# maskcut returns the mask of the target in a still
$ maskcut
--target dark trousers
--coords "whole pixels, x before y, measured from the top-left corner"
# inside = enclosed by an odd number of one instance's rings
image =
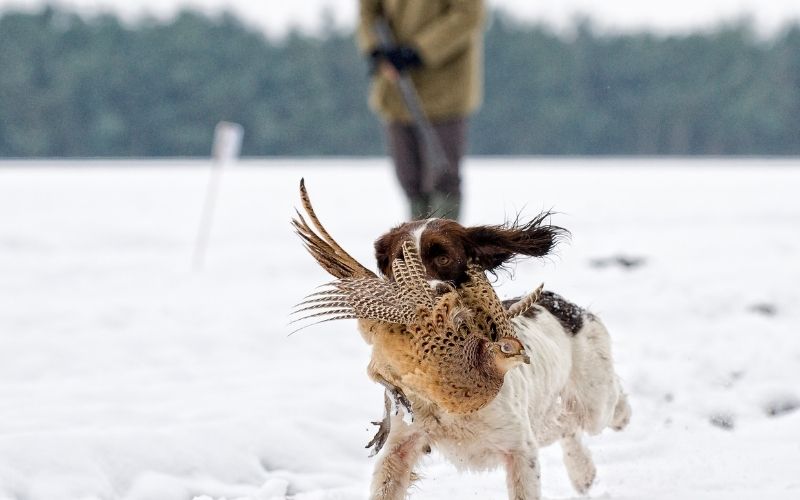
[[[460,163],[466,147],[467,118],[459,118],[431,124],[441,143],[447,161],[447,168],[432,179],[426,170],[423,146],[414,125],[397,122],[389,122],[386,126],[387,143],[398,180],[409,202],[411,218],[424,218],[432,215],[458,219],[461,195],[460,184]]]

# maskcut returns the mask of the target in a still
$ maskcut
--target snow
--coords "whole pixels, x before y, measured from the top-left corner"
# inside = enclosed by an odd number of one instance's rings
[[[382,389],[365,377],[369,351],[349,321],[313,327],[289,336],[289,308],[328,278],[304,251],[288,222],[298,204],[297,184],[303,176],[321,219],[343,246],[370,267],[373,239],[403,218],[403,200],[385,160],[249,160],[224,172],[205,270],[194,273],[189,265],[209,170],[205,162],[1,162],[0,176],[0,500],[296,499],[300,500],[366,499],[373,460],[364,447],[382,410]],[[512,276],[500,274],[498,285],[503,299],[530,290],[540,283],[600,315],[611,332],[619,371],[634,409],[632,425],[622,433],[607,432],[588,440],[599,471],[590,497],[614,499],[800,499],[800,385],[800,259],[800,160],[512,159],[470,159],[465,170],[466,224],[497,223],[521,211],[529,217],[549,207],[558,212],[552,220],[574,234],[549,260],[519,262]],[[502,471],[461,475],[434,453],[421,465],[422,480],[411,490],[413,499],[505,499]],[[543,450],[543,493],[546,498],[574,498],[557,447]],[[644,260],[636,267],[614,265],[619,256]]]

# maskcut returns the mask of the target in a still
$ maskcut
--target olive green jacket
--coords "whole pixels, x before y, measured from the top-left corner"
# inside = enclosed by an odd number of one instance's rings
[[[409,72],[422,102],[422,106],[429,119],[436,121],[465,117],[477,109],[482,101],[483,62],[482,57],[484,5],[482,0],[360,0],[360,19],[358,29],[358,43],[361,50],[366,56],[379,46],[374,30],[375,19],[384,12],[399,44],[408,45],[416,49],[422,59],[423,65]],[[411,121],[396,85],[376,72],[372,84],[369,100],[371,108],[376,111],[386,120],[407,122]]]

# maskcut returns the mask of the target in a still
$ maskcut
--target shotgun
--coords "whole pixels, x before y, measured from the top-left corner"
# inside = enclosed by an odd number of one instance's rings
[[[426,169],[427,185],[432,187],[432,180],[447,170],[448,161],[437,135],[422,108],[419,96],[410,77],[406,71],[399,72],[399,78],[396,82],[404,103],[410,115],[422,141],[424,162],[428,168]],[[383,17],[378,17],[375,23],[375,30],[380,46],[385,50],[395,47],[396,43],[393,32],[387,20]]]

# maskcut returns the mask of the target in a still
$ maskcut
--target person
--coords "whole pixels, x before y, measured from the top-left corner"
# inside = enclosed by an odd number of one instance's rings
[[[373,76],[369,98],[370,107],[383,119],[387,145],[397,178],[408,200],[412,219],[434,215],[458,220],[460,214],[461,198],[460,164],[467,145],[468,117],[478,109],[482,101],[483,71],[483,29],[485,8],[482,0],[361,0],[357,37],[360,50],[370,61]],[[426,172],[423,146],[397,86],[398,74],[407,71],[420,98],[422,108],[439,139],[447,160],[447,166],[434,174]],[[375,22],[381,15],[386,19],[393,32],[396,42],[394,47],[382,47],[375,32]]]

